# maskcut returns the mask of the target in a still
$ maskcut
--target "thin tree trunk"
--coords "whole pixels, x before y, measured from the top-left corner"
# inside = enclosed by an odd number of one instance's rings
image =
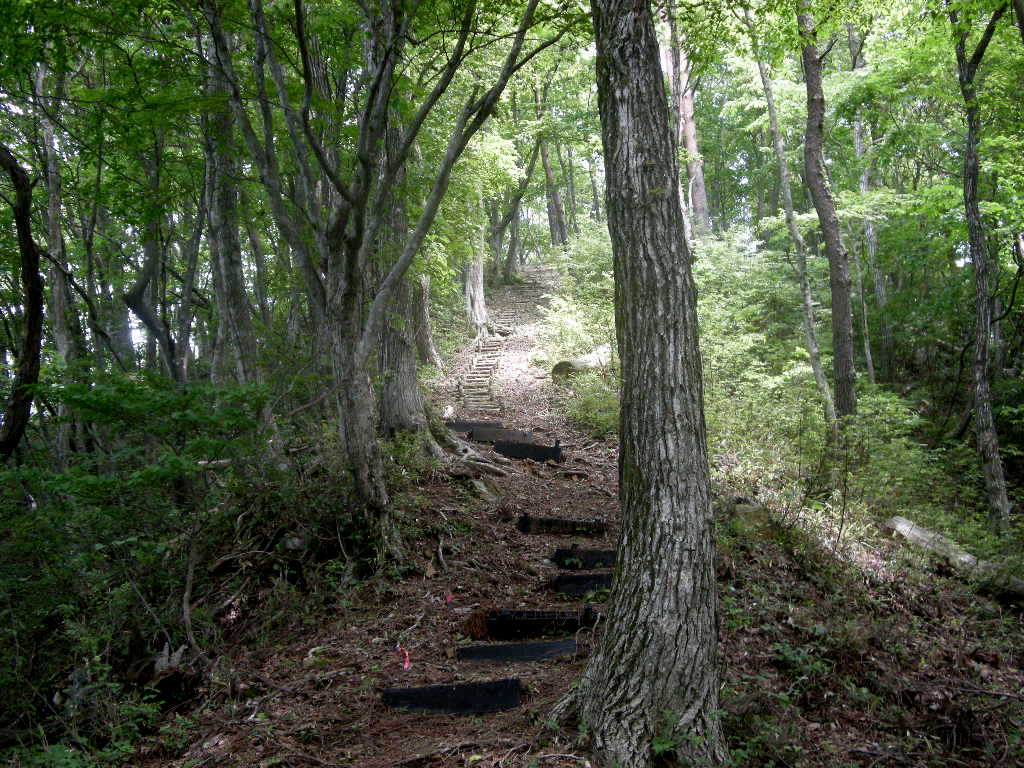
[[[155,298],[162,258],[160,235],[160,211],[158,204],[160,197],[160,173],[163,144],[161,137],[155,136],[152,156],[145,157],[142,162],[147,176],[150,209],[146,212],[142,235],[143,265],[133,284],[123,295],[123,301],[136,315],[147,329],[147,365],[154,366],[157,346],[160,351],[165,370],[180,384],[180,370],[177,364],[174,341],[166,326],[159,321],[153,309],[157,304]]]
[[[865,363],[869,384],[873,386],[877,383],[871,348],[871,343],[867,302],[864,292],[861,268],[859,258],[855,256],[853,260],[855,285],[858,295],[862,318],[863,345],[865,357]]]
[[[509,229],[509,241],[504,260],[503,282],[507,284],[512,283],[519,268],[521,241],[519,233],[520,221],[520,213],[518,209],[510,222]]]
[[[981,117],[975,78],[985,52],[1000,18],[1007,6],[1000,6],[992,15],[975,50],[969,60],[966,50],[969,27],[960,26],[957,12],[950,12],[950,19],[956,33],[956,53],[961,93],[964,101],[967,129],[963,176],[964,202],[970,253],[975,275],[976,328],[974,348],[973,375],[976,437],[989,499],[989,517],[993,529],[1003,534],[1009,527],[1010,506],[992,409],[989,371],[989,343],[991,331],[991,265],[985,240],[985,229],[979,203],[978,190]]]
[[[477,341],[487,337],[487,326],[489,320],[484,290],[484,248],[478,244],[471,259],[464,267],[464,295],[467,325],[470,332]]]
[[[571,148],[567,147],[564,158],[561,145],[556,143],[555,150],[562,176],[565,181],[567,202],[566,215],[568,229],[575,235],[579,234],[576,205],[575,188],[573,177],[573,166],[571,152]]]
[[[798,24],[802,42],[802,56],[806,81],[807,101],[807,117],[804,152],[806,180],[818,217],[830,266],[830,282],[832,302],[833,363],[835,375],[835,401],[838,418],[845,419],[855,414],[857,405],[854,360],[854,348],[851,283],[847,252],[841,236],[837,213],[829,181],[826,174],[824,155],[824,129],[825,107],[822,78],[822,61],[818,53],[815,21],[810,12],[811,0],[800,0]]]
[[[549,227],[552,244],[556,246],[565,244],[568,240],[568,233],[564,209],[558,184],[554,174],[550,158],[548,143],[545,139],[540,142],[540,155],[545,177],[545,186]],[[545,102],[547,94],[546,84],[542,92],[535,87],[533,88],[536,115],[538,120],[543,118],[547,110]]]
[[[17,362],[8,400],[0,424],[0,459],[7,460],[15,450],[23,437],[31,415],[34,393],[40,370],[43,321],[43,281],[40,272],[40,250],[33,237],[31,227],[32,185],[27,172],[22,168],[8,147],[0,143],[0,167],[8,174],[15,189],[15,199],[11,207],[16,227],[20,261],[20,277],[24,306],[23,334],[17,354]]]
[[[711,231],[711,219],[702,161],[700,153],[695,120],[694,99],[695,84],[691,81],[692,66],[686,54],[683,38],[678,26],[673,0],[669,0],[667,10],[670,38],[670,88],[673,104],[673,124],[675,128],[677,144],[685,149],[687,173],[681,180],[685,182],[684,199],[687,208],[692,214],[694,228],[698,234],[704,234]]]
[[[46,72],[45,65],[40,64],[35,71],[34,96],[43,132],[47,197],[47,239],[51,261],[47,276],[52,287],[49,293],[50,327],[58,354],[65,365],[70,365],[85,356],[84,336],[72,303],[68,281],[61,219],[62,205],[62,185],[53,124],[43,99]],[[72,450],[72,439],[76,425],[63,401],[57,404],[57,420],[55,440],[55,456],[58,466],[63,468]],[[58,98],[63,90],[63,76],[60,75],[55,91]]]
[[[587,163],[588,173],[590,180],[592,196],[592,218],[597,221],[602,221],[601,198],[597,180],[596,158],[588,158]]]
[[[621,520],[617,574],[609,604],[607,628],[578,688],[581,717],[593,739],[597,766],[652,766],[652,738],[661,728],[674,740],[679,763],[714,766],[727,760],[718,702],[719,682],[713,517],[711,513],[695,295],[677,185],[678,163],[658,57],[657,39],[649,5],[631,0],[595,0],[592,5],[597,48],[597,75],[604,153],[608,167],[607,204],[616,282],[616,316],[622,380],[619,472]]]
[[[788,229],[793,242],[801,295],[804,336],[812,370],[822,402],[826,423],[833,427],[836,423],[836,413],[831,391],[823,366],[817,335],[812,294],[807,272],[806,255],[806,245],[797,225],[792,195],[789,169],[786,161],[784,144],[778,120],[770,74],[767,66],[759,52],[759,45],[755,38],[756,32],[748,11],[746,21],[756,57],[769,117],[769,125],[778,172],[779,190]]]
[[[240,175],[234,147],[234,121],[227,103],[228,85],[220,68],[212,63],[208,70],[209,92],[214,103],[223,103],[222,107],[211,111],[207,121],[207,158],[210,182],[209,210],[210,226],[209,239],[215,267],[219,275],[218,289],[224,293],[218,297],[219,321],[225,332],[223,339],[232,361],[236,380],[241,384],[256,383],[261,380],[257,357],[257,347],[243,271],[241,247],[239,236],[237,179]],[[187,344],[187,339],[178,339],[179,344]]]
[[[540,151],[542,164],[545,175],[545,185],[549,226],[552,244],[557,246],[567,243],[568,237],[563,206],[558,186],[552,169],[547,142],[542,140]]]
[[[877,267],[878,234],[874,222],[868,218],[864,222],[864,234],[867,253],[867,266],[871,274],[878,313],[879,341],[879,366],[882,379],[890,382],[894,376],[893,353],[893,335],[888,316],[886,283],[884,274]],[[869,162],[864,159],[867,154],[867,144],[870,139],[869,130],[863,121],[859,108],[854,119],[854,138],[855,152],[858,160],[864,164],[859,181],[859,188],[862,195],[866,195],[871,189],[871,170]],[[863,43],[851,24],[848,28],[848,38],[852,68],[857,69],[864,66],[865,62],[861,52]],[[871,383],[875,384],[875,372],[868,353],[868,372]],[[860,285],[862,276],[857,272],[858,291],[862,293]],[[866,349],[870,350],[870,343],[865,340]],[[866,318],[864,326],[866,335],[868,326]]]

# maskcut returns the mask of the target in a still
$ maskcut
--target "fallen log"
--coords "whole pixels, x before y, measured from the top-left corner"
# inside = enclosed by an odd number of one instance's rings
[[[570,360],[560,361],[552,368],[552,379],[556,381],[567,379],[585,371],[610,367],[612,357],[610,344],[604,344],[586,355]]]
[[[996,563],[979,559],[965,550],[949,538],[915,524],[907,518],[896,516],[883,523],[885,528],[899,534],[915,545],[937,555],[952,566],[972,577],[998,590],[1011,595],[1017,599],[1024,599],[1024,581],[1008,574]]]

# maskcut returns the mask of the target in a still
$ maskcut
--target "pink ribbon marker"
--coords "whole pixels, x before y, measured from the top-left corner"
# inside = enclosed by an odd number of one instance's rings
[[[410,653],[405,647],[400,644],[396,644],[396,648],[403,657],[402,669],[407,670],[411,667],[410,657]]]

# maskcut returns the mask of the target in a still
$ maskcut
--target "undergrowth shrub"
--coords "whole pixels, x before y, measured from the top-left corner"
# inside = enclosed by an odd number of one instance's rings
[[[570,417],[596,437],[606,438],[617,435],[619,426],[619,393],[617,381],[607,373],[599,371],[589,371],[580,374],[572,379],[569,386],[571,394],[567,406]]]
[[[1011,569],[1024,573],[1024,532],[996,538],[988,528],[985,493],[976,454],[969,443],[935,446],[924,442],[930,430],[916,404],[899,394],[858,382],[859,408],[838,448],[830,442],[821,402],[804,344],[800,298],[794,269],[784,255],[764,248],[747,232],[736,229],[723,236],[702,238],[696,245],[694,271],[698,294],[707,429],[713,474],[718,483],[757,498],[791,519],[797,519],[839,555],[846,540],[869,536],[875,522],[900,514],[949,536],[976,555],[1003,560]],[[612,336],[614,311],[610,245],[605,232],[590,229],[573,242],[567,252],[561,290],[548,311],[544,338],[549,359],[562,359],[588,352]],[[569,383],[566,407],[573,419],[596,434],[607,435],[618,429],[617,377],[596,372],[578,376]],[[812,259],[808,266],[815,293],[827,293],[827,266],[823,259]],[[827,312],[819,312],[818,334],[826,368],[830,366]],[[1009,422],[1017,411],[1005,406],[1000,415]]]
[[[271,632],[313,626],[325,612],[346,605],[354,586],[375,567],[376,543],[352,499],[352,482],[336,424],[323,423],[321,435],[291,435],[289,424],[278,424],[272,436],[261,428],[267,393],[257,388],[195,385],[183,390],[163,378],[139,374],[103,376],[88,386],[59,382],[46,398],[64,403],[82,441],[60,466],[27,439],[19,464],[0,471],[0,685],[7,694],[0,702],[1,732],[19,765],[113,766],[132,762],[134,746],[168,706],[190,698],[204,678],[213,696],[231,697],[231,675],[215,652],[226,640],[268,642]],[[418,436],[383,444],[389,485],[405,535],[416,536],[418,521],[409,511],[424,506],[415,489],[436,466]]]

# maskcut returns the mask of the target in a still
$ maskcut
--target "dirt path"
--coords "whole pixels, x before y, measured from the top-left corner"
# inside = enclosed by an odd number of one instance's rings
[[[398,766],[520,766],[534,759],[547,768],[582,765],[569,750],[544,723],[547,712],[581,671],[589,649],[590,630],[578,631],[576,652],[545,661],[484,663],[456,659],[457,648],[475,644],[467,635],[467,621],[490,609],[580,609],[584,602],[555,593],[550,584],[560,571],[549,559],[556,547],[578,546],[610,549],[614,546],[616,501],[614,448],[571,430],[553,405],[554,390],[546,371],[533,365],[541,316],[537,309],[553,279],[550,273],[531,271],[524,283],[497,290],[491,300],[492,322],[513,332],[483,348],[465,350],[436,394],[436,407],[452,406],[457,417],[499,420],[507,427],[535,432],[538,442],[562,445],[565,459],[559,464],[515,459],[501,465],[508,475],[493,480],[493,497],[482,501],[445,477],[419,490],[423,502],[405,523],[430,533],[415,541],[411,562],[418,572],[401,580],[377,579],[362,587],[331,623],[275,649],[258,646],[232,660],[241,698],[199,718],[203,734],[179,759],[156,761],[149,765],[202,766],[338,765],[383,768]],[[516,677],[521,683],[522,704],[509,711],[474,716],[410,713],[383,706],[383,689],[494,680]],[[599,518],[612,523],[606,535],[600,537],[533,535],[517,531],[516,520],[523,513],[580,519]]]

